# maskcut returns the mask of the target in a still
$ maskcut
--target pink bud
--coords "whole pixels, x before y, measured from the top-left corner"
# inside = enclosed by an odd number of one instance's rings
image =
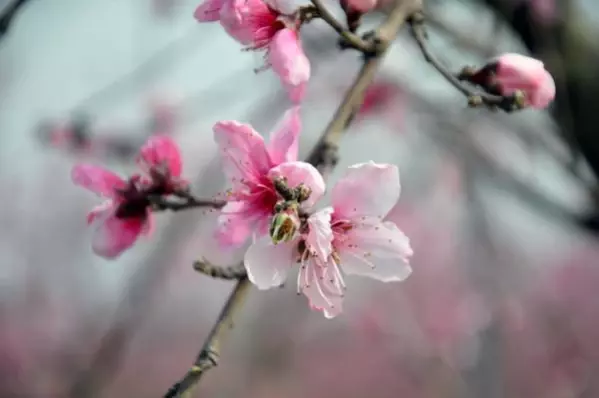
[[[502,95],[509,95],[513,94],[518,90],[522,91],[525,95],[526,104],[532,107],[540,109],[547,107],[555,96],[555,83],[552,77],[544,67],[543,62],[526,56],[510,53],[501,55],[488,65],[490,69],[495,71],[494,82],[497,88]]]
[[[352,12],[365,13],[370,11],[375,8],[377,4],[377,0],[341,0],[341,5],[343,9],[347,12]]]

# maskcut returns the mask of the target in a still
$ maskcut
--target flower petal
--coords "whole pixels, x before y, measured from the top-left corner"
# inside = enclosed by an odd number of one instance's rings
[[[137,218],[126,218],[128,219],[117,218],[113,211],[101,219],[97,219],[96,223],[97,225],[92,241],[92,250],[98,255],[107,259],[115,259],[132,246],[138,238],[144,229],[146,220],[145,217]]]
[[[311,253],[316,255],[321,262],[325,263],[332,252],[333,232],[331,228],[331,215],[333,212],[333,207],[328,207],[315,213],[308,218],[307,223],[309,228],[306,238],[306,244]]]
[[[220,149],[225,173],[231,180],[234,186],[242,183],[242,180],[259,181],[261,176],[266,175],[272,165],[262,136],[249,125],[240,123],[236,121],[222,121],[217,123],[213,126],[214,136],[215,140]]]
[[[272,160],[276,164],[291,161],[296,161],[298,157],[298,146],[299,136],[301,129],[301,121],[299,113],[299,107],[296,106],[290,109],[285,113],[278,126],[274,129],[268,146],[268,150]]]
[[[224,247],[239,247],[244,244],[254,231],[253,225],[253,219],[249,208],[250,204],[246,202],[241,202],[233,201],[228,203],[221,209],[221,214],[218,218],[218,226],[215,235],[219,243]]]
[[[113,200],[106,200],[101,204],[95,207],[88,213],[87,218],[87,224],[89,225],[94,223],[97,219],[101,219],[106,217],[110,213],[115,211],[117,206]]]
[[[357,224],[345,234],[346,239],[338,245],[337,249],[341,260],[341,267],[345,273],[370,277],[385,282],[405,280],[411,273],[411,268],[409,264],[409,259],[413,254],[409,240],[403,232],[392,222],[377,222],[374,218],[363,223]]]
[[[282,285],[286,278],[289,270],[294,263],[294,253],[297,249],[297,240],[274,245],[268,237],[257,241],[249,247],[244,258],[244,262],[247,272],[249,280],[260,289],[264,290]]]
[[[167,167],[173,177],[178,177],[181,175],[182,167],[182,162],[179,148],[172,138],[167,136],[156,135],[148,139],[141,149],[137,158],[137,163],[144,172],[148,173],[152,167]]]
[[[325,317],[329,319],[334,318],[342,312],[342,305],[344,294],[344,286],[336,266],[332,261],[323,265],[318,264],[313,257],[301,266],[298,276],[298,291],[300,291],[308,298],[311,309],[322,311]]]
[[[306,207],[312,207],[324,193],[325,189],[325,183],[323,178],[319,171],[315,167],[308,163],[299,161],[294,162],[289,162],[281,164],[271,169],[267,176],[271,179],[278,177],[286,177],[288,186],[294,188],[302,183],[306,186],[311,189],[310,197],[302,204]]]
[[[347,219],[352,220],[364,216],[385,217],[399,199],[400,193],[399,171],[395,165],[385,164],[378,164],[372,162],[359,164],[349,167],[345,175],[334,187],[332,193],[332,201],[337,219]]]
[[[115,189],[124,188],[126,184],[119,176],[101,167],[89,164],[78,164],[73,167],[71,174],[72,181],[77,185],[81,186],[101,196],[108,198],[114,198],[116,194]]]
[[[212,22],[220,20],[220,11],[224,4],[226,0],[206,0],[197,7],[194,13],[194,18],[199,22]]]
[[[288,91],[291,101],[298,104],[302,100],[305,94],[305,87],[310,77],[310,63],[302,48],[297,32],[287,28],[281,30],[275,34],[268,51],[268,61],[272,68]]]

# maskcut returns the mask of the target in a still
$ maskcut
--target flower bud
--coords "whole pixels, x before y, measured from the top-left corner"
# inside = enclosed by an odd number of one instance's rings
[[[469,76],[461,76],[466,80],[479,85],[489,91],[505,96],[517,94],[518,99],[522,105],[529,106],[540,109],[547,107],[554,98],[556,89],[554,79],[544,67],[544,63],[534,58],[512,53],[507,53],[493,59],[482,68]]]
[[[272,219],[269,232],[272,240],[275,245],[281,242],[287,242],[291,240],[300,226],[299,218],[297,215],[297,207],[291,207],[284,211],[276,214]]]

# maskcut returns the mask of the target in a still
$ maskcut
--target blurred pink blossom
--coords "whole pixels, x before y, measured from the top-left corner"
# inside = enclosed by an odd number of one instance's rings
[[[312,189],[312,193],[305,205],[310,206],[324,191],[324,180],[313,166],[303,162],[296,162],[298,155],[298,140],[301,127],[298,107],[294,107],[286,112],[281,122],[272,134],[269,144],[265,144],[262,136],[249,125],[233,121],[220,121],[213,126],[215,141],[219,147],[225,173],[230,181],[233,188],[227,192],[228,203],[222,210],[216,234],[218,241],[225,246],[236,247],[241,246],[252,235],[256,238],[266,234],[273,214],[275,205],[279,199],[272,180],[275,176],[286,177],[290,185],[303,183]],[[286,165],[274,169],[281,164]]]
[[[548,106],[555,96],[555,83],[553,78],[549,72],[544,68],[543,62],[533,58],[518,54],[512,53],[506,53],[493,59],[482,68],[469,78],[469,80],[483,86],[495,89],[502,95],[511,95],[519,91],[523,92],[525,96],[525,104],[535,108],[542,109]]]
[[[169,194],[187,184],[179,179],[181,171],[181,161],[178,146],[168,137],[154,136],[141,148],[137,161],[144,174],[135,174],[126,181],[119,176],[99,166],[87,164],[77,164],[72,169],[72,181],[108,200],[96,207],[88,214],[87,222],[95,228],[92,244],[93,251],[98,255],[108,259],[116,258],[133,245],[141,235],[148,235],[152,232],[153,218],[147,197],[148,194]]]
[[[341,313],[345,286],[341,272],[341,267],[345,273],[370,277],[385,282],[402,281],[412,273],[407,259],[413,254],[408,239],[393,223],[382,220],[398,200],[400,195],[399,174],[397,166],[371,163],[353,165],[333,189],[333,207],[327,207],[310,216],[307,222],[308,228],[294,240],[277,244],[265,239],[256,242],[248,250],[245,257],[245,263],[249,273],[260,288],[265,289],[282,284],[292,266],[299,262],[298,289],[309,299],[311,308],[323,311],[326,318],[332,318]]]
[[[265,50],[268,64],[279,77],[289,94],[290,99],[295,103],[301,102],[305,93],[305,88],[310,76],[310,63],[304,52],[299,35],[300,22],[296,14],[285,14],[281,11],[264,0],[207,0],[195,9],[194,17],[200,22],[214,22],[219,21],[227,33],[238,42],[252,50]]]

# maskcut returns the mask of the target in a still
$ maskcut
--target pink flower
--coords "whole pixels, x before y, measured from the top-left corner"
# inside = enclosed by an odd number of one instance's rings
[[[540,109],[547,107],[555,96],[555,83],[551,75],[544,67],[543,62],[523,55],[511,53],[506,53],[492,60],[484,67],[468,79],[484,87],[490,87],[496,90],[502,95],[511,95],[520,90],[525,96],[525,105]]]
[[[134,174],[128,181],[101,167],[87,164],[76,164],[71,173],[73,182],[93,192],[106,199],[104,203],[96,207],[88,214],[87,222],[95,228],[92,244],[93,251],[98,255],[108,259],[116,258],[135,243],[141,235],[149,235],[152,230],[153,220],[148,195],[167,195],[183,187],[187,184],[179,178],[181,173],[181,161],[179,151],[175,143],[168,137],[154,136],[141,148],[137,161],[145,175]]]
[[[312,190],[310,197],[303,205],[308,207],[312,206],[323,193],[325,188],[323,179],[319,172],[310,164],[296,161],[298,154],[298,140],[301,127],[299,108],[295,107],[286,112],[280,124],[271,135],[270,143],[266,145],[261,135],[249,125],[233,121],[220,121],[213,126],[214,135],[222,157],[224,170],[231,183],[232,187],[227,193],[229,201],[222,210],[217,231],[217,238],[223,245],[236,247],[242,245],[251,235],[260,236],[267,233],[275,205],[279,199],[273,184],[274,177],[286,177],[290,188],[303,183]]]
[[[227,33],[237,41],[252,50],[266,50],[267,63],[279,77],[282,83],[288,91],[291,100],[295,103],[300,103],[304,96],[305,88],[310,76],[310,63],[303,50],[298,32],[300,23],[296,15],[287,15],[273,7],[263,0],[207,0],[196,9],[194,16],[200,22],[212,22],[219,21]]]
[[[332,318],[340,313],[345,288],[342,273],[366,276],[386,282],[404,280],[412,273],[407,259],[413,254],[408,239],[393,223],[383,220],[399,198],[400,190],[398,168],[392,165],[382,165],[371,162],[351,166],[346,175],[334,188],[332,194],[333,206],[319,211],[308,218],[304,229],[294,240],[276,245],[267,240],[259,240],[249,248],[244,259],[250,280],[262,290],[282,284],[293,264],[299,263],[298,290],[308,297],[311,307],[324,312],[325,317]]]

